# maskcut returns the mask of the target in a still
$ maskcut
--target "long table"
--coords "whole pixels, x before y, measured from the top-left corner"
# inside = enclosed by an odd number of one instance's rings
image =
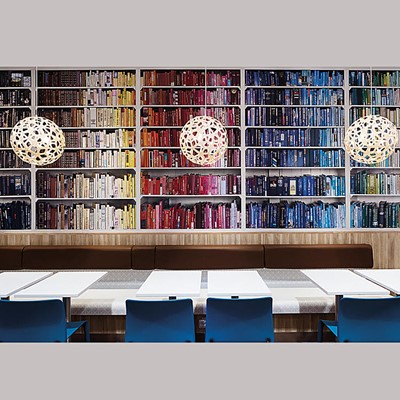
[[[379,285],[388,290],[396,295],[400,294],[400,269],[372,269],[370,270],[354,270],[354,272],[378,285]]]
[[[267,296],[271,295],[271,291],[262,279],[257,271],[241,271],[233,270],[231,271],[208,271],[208,288],[207,293],[209,297],[216,296],[228,296],[232,297],[255,296]]]
[[[43,279],[52,275],[52,272],[31,272],[19,271],[17,272],[12,271],[0,273],[0,298],[7,299],[12,295],[21,290],[29,286],[38,282]]]
[[[345,295],[390,295],[389,291],[357,274],[349,270],[337,269],[311,269],[307,270],[300,270],[327,294],[331,295],[335,295],[335,309],[336,317],[338,312],[340,299]]]
[[[88,288],[105,275],[108,273],[106,271],[98,272],[80,272],[58,272],[46,279],[18,292],[13,296],[16,298],[62,298],[64,303],[67,321],[70,321],[71,313],[71,297],[77,297],[84,293]]]

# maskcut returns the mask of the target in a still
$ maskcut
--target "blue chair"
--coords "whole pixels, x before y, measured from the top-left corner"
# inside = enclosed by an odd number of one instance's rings
[[[156,301],[136,300],[130,299],[126,301],[126,329],[125,342],[195,342],[195,336],[193,304],[191,299],[157,300]]]
[[[338,342],[400,342],[400,297],[384,298],[346,298],[341,299],[339,303],[338,317],[337,321],[320,320],[318,327],[318,341],[321,342],[323,338],[323,329],[325,325],[337,338]]]
[[[81,327],[84,327],[85,337],[85,341],[90,341],[89,325],[88,321],[66,322],[64,305],[61,300],[53,299],[51,300],[27,301],[18,301],[0,300],[0,342],[66,342],[69,337]]]
[[[272,297],[262,297],[264,298],[234,299],[208,298],[206,308],[206,342],[274,342],[274,330],[272,308]]]

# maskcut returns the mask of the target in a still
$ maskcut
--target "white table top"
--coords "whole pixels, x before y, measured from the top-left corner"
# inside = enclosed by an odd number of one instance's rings
[[[106,271],[102,272],[93,271],[87,272],[80,272],[58,272],[46,279],[16,293],[14,297],[19,298],[34,298],[41,297],[45,298],[62,297],[77,297],[90,287],[94,283],[106,274]]]
[[[0,297],[8,297],[12,295],[20,290],[25,288],[53,274],[50,272],[39,272],[12,271],[0,273]]]
[[[354,272],[389,290],[397,294],[400,294],[400,269],[369,269],[367,270],[354,270]]]
[[[172,296],[179,297],[200,297],[201,281],[201,271],[153,271],[139,289],[136,294],[137,297],[168,297]]]
[[[234,270],[232,271],[208,271],[208,296],[258,296],[271,295],[271,291],[260,276],[257,271],[238,271]]]
[[[310,270],[300,270],[326,293],[332,295],[390,295],[389,291],[356,274],[349,270],[343,269],[314,269]]]

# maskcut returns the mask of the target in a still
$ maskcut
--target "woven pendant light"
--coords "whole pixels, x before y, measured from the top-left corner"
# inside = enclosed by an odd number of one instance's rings
[[[27,163],[41,166],[51,164],[61,157],[63,153],[65,145],[65,138],[63,133],[59,127],[52,121],[42,117],[35,116],[25,118],[19,121],[12,130],[10,138],[11,147],[18,157]]]
[[[386,118],[378,115],[369,115],[360,118],[351,125],[346,132],[344,140],[345,149],[352,159],[361,163],[372,164],[381,162],[388,158],[394,152],[398,139],[398,134],[396,126],[392,122]]]
[[[194,163],[202,166],[214,163],[223,157],[228,145],[227,135],[227,131],[220,121],[212,117],[206,116],[198,116],[189,120],[182,129],[180,136],[180,146],[183,153],[186,158]]]

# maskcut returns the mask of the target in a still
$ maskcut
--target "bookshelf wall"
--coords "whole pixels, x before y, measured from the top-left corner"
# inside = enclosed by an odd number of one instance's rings
[[[400,126],[400,69],[305,69],[197,68],[190,69],[118,68],[14,68],[0,71],[0,229],[7,230],[50,231],[68,230],[109,232],[114,231],[138,232],[164,230],[184,232],[194,230],[251,232],[262,230],[348,230],[400,227],[400,148],[382,164],[371,166],[360,165],[350,160],[343,148],[344,131],[356,118],[371,113],[379,113]],[[23,164],[10,149],[9,136],[12,128],[19,119],[36,114],[50,119],[60,126],[66,136],[66,148],[62,157],[51,166],[37,167]],[[228,130],[228,149],[223,159],[212,165],[201,167],[190,163],[182,154],[179,147],[179,131],[188,120],[196,115],[210,115],[220,120]]]

